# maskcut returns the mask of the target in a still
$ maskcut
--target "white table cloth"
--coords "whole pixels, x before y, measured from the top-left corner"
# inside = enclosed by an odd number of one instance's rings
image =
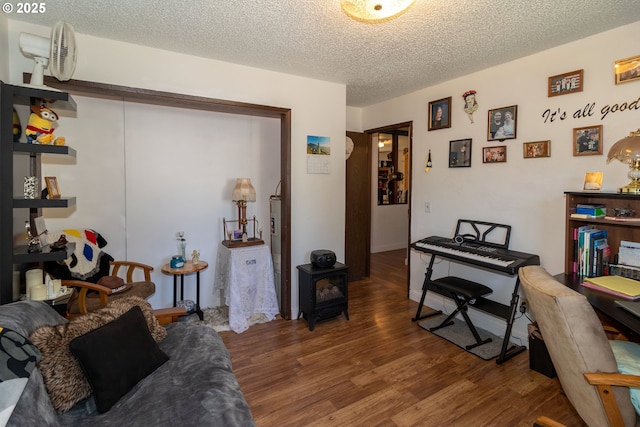
[[[275,290],[273,265],[269,246],[263,245],[229,248],[220,243],[217,254],[214,289],[224,289],[225,304],[229,306],[229,322],[231,330],[237,333],[244,332],[249,326],[248,320],[252,315],[262,313],[270,322],[279,313],[279,309]]]

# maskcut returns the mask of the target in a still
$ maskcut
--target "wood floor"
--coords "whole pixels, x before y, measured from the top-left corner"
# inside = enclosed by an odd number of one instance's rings
[[[346,426],[532,426],[536,416],[546,415],[569,426],[584,425],[561,391],[559,382],[529,369],[528,352],[522,353],[501,365],[481,359],[422,329],[409,319],[415,315],[417,303],[407,299],[404,250],[371,255],[371,278],[349,284],[349,321],[343,316],[317,323],[313,332],[309,331],[305,320],[278,320],[254,326],[244,333],[225,332],[221,334],[231,354],[234,370],[258,427]]]

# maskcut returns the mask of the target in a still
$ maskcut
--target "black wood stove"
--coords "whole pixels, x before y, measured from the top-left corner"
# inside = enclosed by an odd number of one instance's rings
[[[348,321],[348,266],[336,262],[332,267],[320,268],[312,264],[298,265],[299,275],[299,308],[298,319],[302,315],[308,322],[309,330],[313,331],[316,321],[331,318],[343,313]]]

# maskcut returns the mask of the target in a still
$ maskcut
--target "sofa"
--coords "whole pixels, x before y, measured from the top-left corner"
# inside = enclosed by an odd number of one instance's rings
[[[211,328],[189,322],[177,322],[164,326],[158,322],[147,302],[137,297],[120,300],[118,308],[110,304],[99,310],[68,321],[43,301],[22,301],[0,306],[0,426],[95,426],[112,425],[141,426],[203,425],[220,426],[255,426],[252,415],[233,372],[229,354],[220,336]],[[13,346],[23,363],[6,362],[16,352],[7,347]]]

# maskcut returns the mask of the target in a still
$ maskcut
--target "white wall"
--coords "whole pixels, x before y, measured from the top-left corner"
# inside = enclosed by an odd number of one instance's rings
[[[201,276],[203,307],[217,303],[212,289],[217,245],[222,238],[222,217],[235,218],[237,214],[230,199],[233,179],[250,174],[259,197],[266,198],[275,191],[277,182],[272,182],[271,172],[279,169],[279,158],[274,158],[271,144],[276,140],[279,151],[279,122],[274,120],[145,106],[79,97],[77,118],[61,118],[58,135],[68,136],[69,144],[78,150],[78,157],[73,164],[56,165],[60,160],[47,159],[43,172],[58,174],[63,192],[75,193],[79,204],[73,209],[46,212],[47,219],[73,227],[90,226],[104,233],[109,243],[108,252],[153,265],[156,269],[152,276],[159,290],[150,301],[156,307],[171,305],[172,279],[160,273],[160,268],[176,251],[175,232],[185,230],[188,240],[188,251],[197,248],[210,266]],[[79,50],[75,79],[288,108],[292,109],[291,194],[292,313],[297,313],[297,265],[309,262],[309,253],[316,248],[329,248],[335,251],[339,260],[344,258],[344,192],[345,170],[344,151],[346,89],[344,85],[324,82],[77,34]],[[18,33],[24,31],[47,36],[50,29],[9,20],[10,83],[20,83],[22,72],[31,70],[32,64],[21,55],[17,47]],[[306,174],[306,135],[330,136],[333,153],[328,175]],[[268,208],[255,207],[264,230],[268,232]]]
[[[601,110],[608,105],[630,103],[640,98],[640,81],[614,85],[613,61],[639,54],[637,42],[640,22],[629,25],[499,66],[459,78],[363,109],[362,128],[366,129],[413,120],[413,170],[412,241],[431,235],[452,236],[458,218],[469,218],[512,225],[511,249],[540,255],[542,265],[554,275],[563,271],[564,249],[564,191],[581,190],[586,171],[604,171],[604,190],[613,190],[627,183],[627,167],[617,162],[606,165],[606,154],[613,143],[640,125],[640,109],[620,111],[603,116]],[[441,261],[436,267],[434,277],[453,274],[490,283],[494,290],[492,298],[502,302],[509,302],[513,279]],[[487,110],[518,105],[517,139],[503,142],[487,141]],[[603,155],[576,157],[572,155],[572,128],[603,125]],[[547,98],[547,77],[584,68],[584,92]],[[427,132],[428,102],[452,96],[452,125],[450,129]],[[448,168],[449,140],[472,138],[472,166],[468,168]],[[428,258],[412,250],[411,259],[411,298],[418,301]],[[523,159],[523,142],[551,140],[551,158]],[[483,146],[507,145],[507,163],[483,165],[481,154]],[[472,124],[463,110],[462,93],[475,88],[479,105]],[[472,312],[480,325],[496,333],[504,333],[504,322],[482,313]],[[451,310],[453,302],[432,296],[426,301],[429,306]],[[527,319],[518,319],[513,335],[525,340]],[[567,111],[566,119],[545,120],[546,109]],[[432,152],[433,169],[428,174],[422,170],[429,148]],[[585,117],[573,117],[592,104],[592,112]],[[431,213],[425,213],[424,202],[431,202]]]
[[[346,127],[347,131],[357,132],[361,132],[365,129],[362,128],[362,109],[360,108],[347,106],[346,111]]]

